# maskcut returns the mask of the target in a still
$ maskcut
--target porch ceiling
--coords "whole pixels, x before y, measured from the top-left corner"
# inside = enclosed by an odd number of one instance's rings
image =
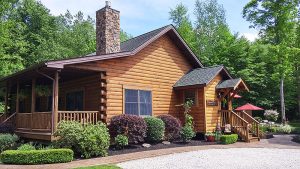
[[[24,71],[14,75],[15,76],[9,76],[0,80],[0,87],[5,87],[7,82],[11,85],[13,85],[17,83],[18,80],[21,83],[28,84],[26,83],[31,84],[32,79],[36,78],[38,83],[39,82],[48,83],[52,83],[52,80],[49,77],[50,77],[53,78],[56,71],[59,71],[59,74],[60,80],[67,81],[74,80],[72,79],[80,78],[93,75],[95,75],[100,72],[99,71],[80,68],[82,69],[71,67],[66,67],[62,69],[56,69],[44,67],[33,69],[32,69]],[[48,77],[45,76],[50,76]]]

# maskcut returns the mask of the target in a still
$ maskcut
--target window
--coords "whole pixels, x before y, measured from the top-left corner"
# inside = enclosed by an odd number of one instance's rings
[[[196,90],[188,90],[184,91],[184,102],[186,102],[190,100],[194,101],[193,102],[193,105],[196,105],[197,101],[196,96]]]
[[[139,90],[125,89],[125,113],[128,114],[144,116],[150,116],[152,113],[152,95],[151,91],[141,90]]]
[[[66,94],[66,110],[69,111],[82,111],[83,109],[83,91],[74,91],[76,92],[71,92]]]

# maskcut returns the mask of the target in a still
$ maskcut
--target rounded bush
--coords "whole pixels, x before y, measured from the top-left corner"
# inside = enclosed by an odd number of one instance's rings
[[[19,139],[17,135],[5,134],[0,134],[0,152],[4,151],[5,150],[9,149],[15,146],[17,141],[19,140],[17,139]]]
[[[21,150],[7,150],[1,153],[0,158],[1,161],[6,164],[45,164],[58,163],[62,163],[69,162],[73,160],[74,152],[70,149],[51,149],[47,150],[31,150],[27,151]]]
[[[131,115],[123,114],[124,115],[120,115],[112,117],[109,127],[109,130],[111,137],[115,137],[120,134],[125,135],[129,138],[128,139],[129,143],[139,143],[144,142],[144,137],[145,139],[146,135],[147,126],[143,118],[135,115]]]
[[[181,124],[179,120],[176,118],[170,115],[161,115],[157,117],[159,118],[163,121],[165,125],[165,129],[164,138],[165,140],[172,141],[180,139]]]
[[[231,134],[229,135],[222,135],[220,138],[221,143],[224,144],[232,144],[236,142],[237,142],[238,138],[238,135],[236,134]]]
[[[35,146],[31,145],[33,144],[26,143],[28,144],[23,144],[17,148],[17,150],[21,150],[25,151],[32,150],[36,150]]]
[[[121,149],[126,146],[128,145],[128,137],[124,135],[119,134],[119,136],[118,134],[115,138],[115,143],[117,148]]]
[[[61,138],[56,142],[56,147],[69,148],[73,149],[76,154],[81,156],[85,158],[89,158],[93,156],[105,156],[108,154],[107,151],[109,147],[110,143],[110,136],[107,128],[106,125],[101,122],[98,123],[94,125],[95,124],[88,124],[84,126],[79,123],[80,122],[72,121],[68,121],[66,122],[64,121],[59,124],[58,129],[55,135]]]
[[[163,140],[165,128],[165,124],[164,123],[161,119],[153,117],[146,117],[144,119],[147,125],[147,135],[146,140],[150,142],[158,142]]]

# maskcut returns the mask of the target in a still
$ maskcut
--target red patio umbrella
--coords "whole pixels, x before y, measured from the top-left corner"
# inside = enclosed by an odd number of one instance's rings
[[[261,108],[253,105],[249,103],[246,104],[235,109],[236,111],[249,110],[265,110]]]
[[[241,98],[243,97],[237,94],[236,95],[235,93],[234,98]],[[234,93],[231,93],[231,97],[233,94]]]

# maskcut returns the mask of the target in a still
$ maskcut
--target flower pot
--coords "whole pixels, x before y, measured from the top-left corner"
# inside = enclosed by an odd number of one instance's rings
[[[207,143],[208,142],[214,142],[215,141],[215,137],[213,136],[206,136]]]

